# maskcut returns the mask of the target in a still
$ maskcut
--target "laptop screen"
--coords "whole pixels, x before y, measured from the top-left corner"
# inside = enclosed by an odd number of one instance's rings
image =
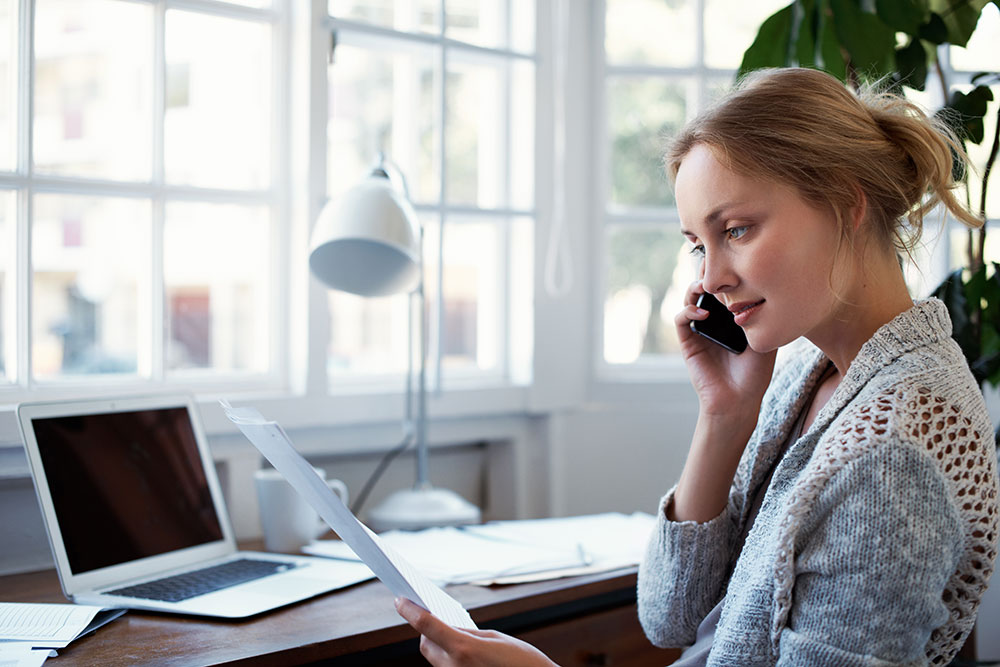
[[[223,539],[222,529],[219,523],[188,411],[184,406],[155,409],[32,419],[32,425],[71,571],[77,574]]]

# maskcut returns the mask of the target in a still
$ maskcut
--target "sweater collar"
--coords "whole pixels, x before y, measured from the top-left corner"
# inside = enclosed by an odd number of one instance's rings
[[[815,420],[811,430],[818,426],[825,428],[834,415],[838,414],[879,371],[910,351],[951,338],[952,324],[945,305],[939,299],[929,298],[915,302],[913,307],[897,316],[877,330],[873,336],[863,344],[837,389]],[[810,375],[818,374],[828,361],[818,350]]]

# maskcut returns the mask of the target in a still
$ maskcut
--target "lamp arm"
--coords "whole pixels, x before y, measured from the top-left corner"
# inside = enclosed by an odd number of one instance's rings
[[[417,472],[416,489],[429,488],[427,440],[427,382],[426,377],[427,355],[425,317],[426,295],[423,274],[424,244],[424,226],[421,222],[419,226],[419,238],[421,275],[415,291],[417,295],[419,314],[418,318],[420,338],[419,349],[418,410],[416,428],[417,462]]]

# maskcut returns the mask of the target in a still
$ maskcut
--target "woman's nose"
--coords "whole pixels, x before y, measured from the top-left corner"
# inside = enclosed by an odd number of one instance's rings
[[[736,282],[735,276],[729,263],[725,261],[725,258],[717,256],[713,257],[706,254],[701,264],[700,271],[703,289],[708,292],[714,294],[720,293],[735,286]]]

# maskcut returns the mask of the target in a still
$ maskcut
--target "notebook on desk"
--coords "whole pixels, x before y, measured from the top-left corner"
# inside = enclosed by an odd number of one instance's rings
[[[371,578],[371,571],[365,566],[345,568],[344,564],[311,557],[238,551],[214,467],[193,401],[188,396],[156,396],[115,399],[20,404],[16,412],[57,571],[64,592],[71,601],[88,604],[232,618],[249,616]]]

